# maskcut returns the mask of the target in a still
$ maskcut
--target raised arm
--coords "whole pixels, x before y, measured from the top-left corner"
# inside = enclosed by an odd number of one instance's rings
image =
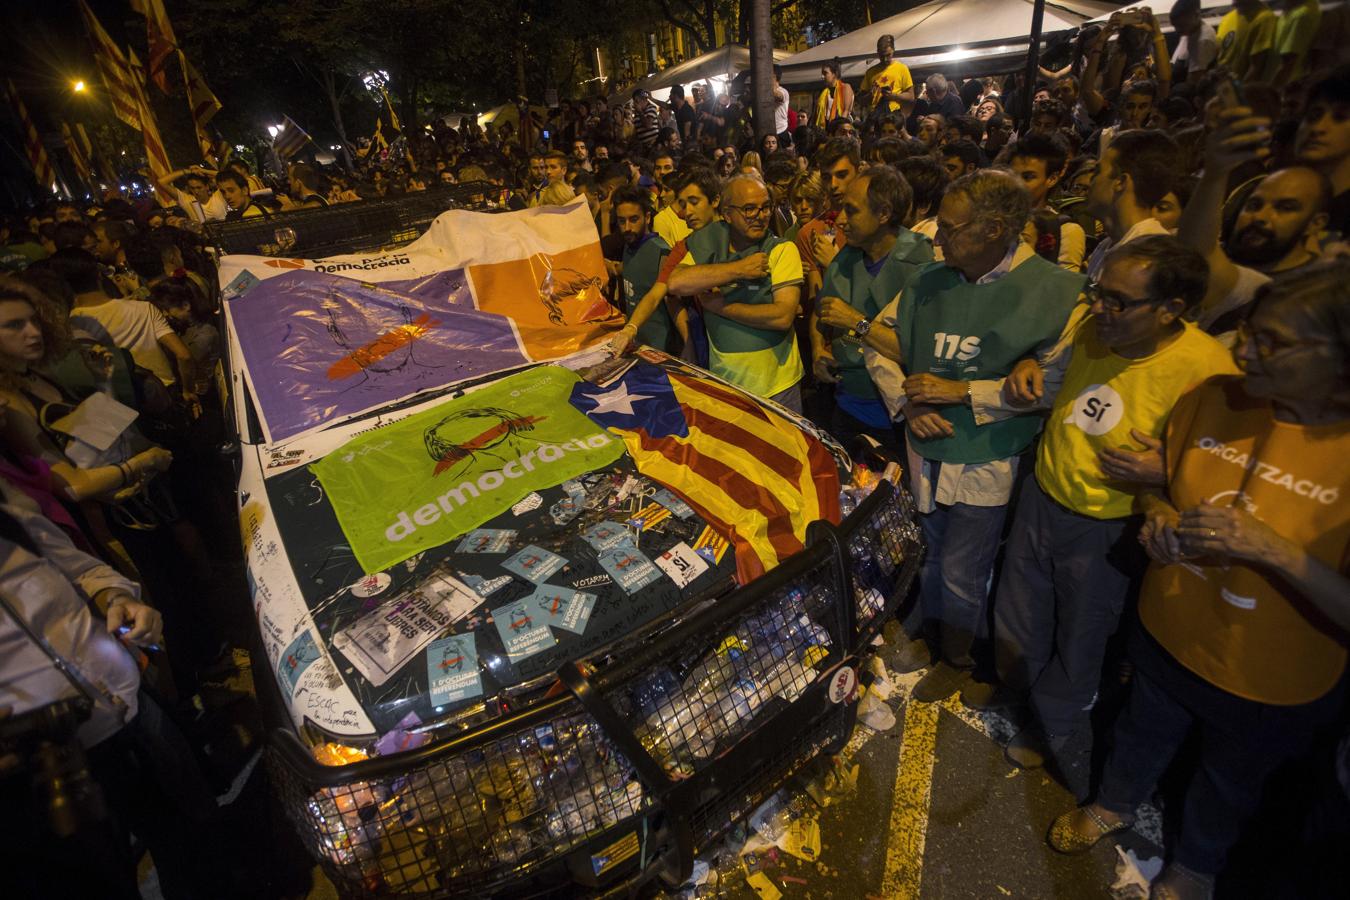
[[[1177,236],[1180,241],[1205,256],[1211,270],[1203,305],[1208,308],[1227,295],[1237,281],[1238,270],[1220,245],[1222,214],[1229,176],[1241,163],[1269,156],[1269,119],[1257,116],[1246,106],[1219,111],[1219,127],[1207,137],[1203,172],[1181,216]]]
[[[669,292],[676,296],[692,296],[742,280],[761,278],[769,274],[769,263],[767,253],[757,252],[741,259],[723,263],[684,264],[675,268],[669,279]]]

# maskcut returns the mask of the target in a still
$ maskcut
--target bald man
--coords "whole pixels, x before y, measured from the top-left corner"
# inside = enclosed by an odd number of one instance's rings
[[[1327,225],[1331,188],[1327,178],[1313,169],[1299,166],[1277,170],[1264,177],[1247,197],[1226,242],[1220,242],[1223,207],[1230,173],[1246,161],[1263,155],[1269,122],[1243,106],[1221,112],[1220,124],[1207,141],[1203,173],[1181,218],[1177,237],[1206,257],[1210,267],[1209,287],[1200,308],[1194,313],[1198,326],[1231,347],[1235,341],[1237,324],[1261,285],[1318,261],[1320,253],[1319,237]]]

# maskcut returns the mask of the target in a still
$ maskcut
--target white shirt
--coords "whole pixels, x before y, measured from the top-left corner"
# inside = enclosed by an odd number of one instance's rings
[[[1171,59],[1173,66],[1181,62],[1187,62],[1188,72],[1197,72],[1206,70],[1211,67],[1217,57],[1218,51],[1217,33],[1213,27],[1202,21],[1197,36],[1195,51],[1191,51],[1189,35],[1182,35]]]
[[[788,112],[790,100],[789,93],[784,89],[778,86],[775,90],[775,133],[780,135],[788,130],[789,118]]]
[[[1089,258],[1085,272],[1092,281],[1098,281],[1104,268],[1107,255],[1115,247],[1148,235],[1167,235],[1171,233],[1154,217],[1148,217],[1138,222],[1123,234],[1118,242],[1108,237],[1103,238]]]
[[[159,310],[148,302],[134,300],[114,299],[101,304],[90,306],[77,306],[71,310],[71,326],[83,328],[100,341],[129,351],[137,365],[152,372],[167,386],[177,382],[177,376],[171,362],[159,343],[160,339],[173,333],[173,329]]]
[[[920,456],[907,446],[907,461],[911,477],[911,490],[920,513],[931,513],[937,504],[949,505],[960,503],[975,506],[1002,506],[1010,501],[1020,460],[1017,456],[981,463],[965,464],[945,462],[941,464],[936,481],[932,475],[937,464]],[[972,412],[976,425],[983,425],[1021,414],[1036,414],[1025,409],[1005,404],[1002,391],[1004,379],[969,381]],[[893,418],[899,419],[905,403],[903,388],[904,373],[897,364],[864,346],[864,357],[869,373]],[[1046,374],[1046,389],[1057,389],[1067,363],[1067,351],[1088,308],[1081,303],[1075,307],[1055,344],[1038,358]],[[974,283],[986,284],[996,281],[1037,254],[1029,244],[1019,241],[1012,246],[999,264]],[[900,299],[899,295],[873,320],[877,325],[893,328]]]
[[[140,682],[138,666],[131,654],[107,632],[105,623],[92,612],[86,599],[112,587],[139,599],[140,588],[97,559],[77,549],[56,525],[28,507],[33,502],[10,488],[14,501],[3,503],[3,509],[22,525],[42,554],[38,557],[19,545],[0,538],[0,590],[24,620],[60,656],[69,662],[89,683],[121,701],[125,708],[119,711],[108,696],[96,691],[96,705],[90,718],[76,732],[83,746],[92,747],[116,732],[137,713],[137,693]],[[8,614],[0,611],[0,705],[12,706],[16,715],[60,699],[76,696],[77,690]]]
[[[1237,277],[1228,294],[1213,307],[1207,310],[1200,310],[1196,320],[1198,327],[1210,334],[1228,349],[1232,349],[1236,343],[1236,330],[1230,330],[1214,335],[1209,329],[1218,319],[1250,303],[1260,288],[1272,281],[1271,277],[1248,267],[1236,265]]]
[[[213,192],[204,205],[192,195],[175,188],[175,201],[177,205],[184,209],[190,219],[200,224],[205,221],[224,221],[228,212],[228,207],[219,191]]]

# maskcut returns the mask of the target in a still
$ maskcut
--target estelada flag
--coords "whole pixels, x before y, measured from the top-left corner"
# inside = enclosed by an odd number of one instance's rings
[[[839,523],[839,471],[833,455],[822,442],[745,395],[717,381],[686,371],[640,362],[605,387],[582,381],[574,387],[569,402],[594,421],[622,437],[639,471],[676,493],[735,547],[738,577],[743,585],[804,548],[807,526],[819,519]]]

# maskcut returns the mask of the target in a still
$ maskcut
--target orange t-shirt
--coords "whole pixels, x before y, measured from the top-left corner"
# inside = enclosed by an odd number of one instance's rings
[[[1206,501],[1223,507],[1239,504],[1286,539],[1292,540],[1321,562],[1344,574],[1350,567],[1350,421],[1313,427],[1275,421],[1270,403],[1246,395],[1240,377],[1220,375],[1180,398],[1168,424],[1166,444],[1171,503],[1182,511]],[[1338,683],[1347,662],[1347,634],[1263,568],[1236,561],[1197,559],[1174,565],[1151,564],[1140,593],[1139,612],[1146,629],[1184,666],[1221,689],[1250,700],[1277,705],[1306,704],[1323,696]]]

